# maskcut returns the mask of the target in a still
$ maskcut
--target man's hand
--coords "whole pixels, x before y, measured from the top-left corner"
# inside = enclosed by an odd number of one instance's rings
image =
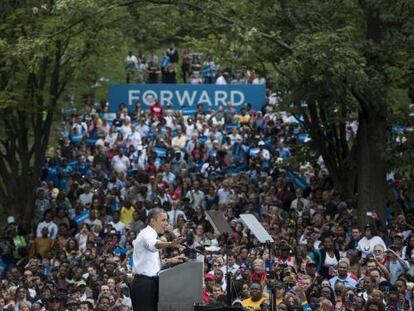
[[[186,238],[184,237],[180,237],[175,239],[171,242],[170,243],[169,247],[175,248],[179,248],[180,247],[182,242],[184,242]]]
[[[169,263],[176,264],[185,262],[185,261],[189,259],[184,255],[182,255],[184,254],[180,255],[167,259],[168,264]]]

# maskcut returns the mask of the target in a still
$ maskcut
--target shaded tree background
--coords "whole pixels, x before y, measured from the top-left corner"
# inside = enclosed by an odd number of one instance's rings
[[[328,1],[306,0],[251,1],[139,0],[101,0],[19,1],[5,0],[0,3],[0,134],[0,199],[2,208],[20,219],[29,226],[33,212],[34,190],[38,184],[44,156],[49,143],[53,121],[61,106],[68,105],[68,95],[74,95],[78,101],[101,76],[109,77],[112,82],[123,82],[123,60],[128,50],[139,49],[154,52],[173,41],[213,56],[228,68],[244,66],[257,69],[261,74],[271,76],[276,82],[276,89],[284,89],[283,106],[303,120],[303,126],[312,138],[312,146],[323,158],[338,188],[349,198],[358,193],[360,221],[366,222],[366,211],[375,211],[383,218],[386,201],[386,174],[395,148],[387,135],[390,125],[397,120],[404,109],[398,107],[401,92],[406,92],[413,80],[414,2],[409,0],[394,1],[380,0],[338,0]],[[348,119],[357,119],[359,123],[358,135],[349,142],[345,136],[345,126]],[[102,87],[93,91],[97,97],[104,97],[106,89]]]

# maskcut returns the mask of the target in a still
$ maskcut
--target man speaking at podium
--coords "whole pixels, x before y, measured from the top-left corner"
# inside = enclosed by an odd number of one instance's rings
[[[178,249],[185,238],[178,238],[171,242],[165,242],[158,239],[158,235],[164,233],[168,223],[167,218],[167,214],[163,209],[157,208],[152,208],[148,214],[148,226],[140,232],[133,243],[133,265],[132,270],[134,277],[131,286],[131,298],[134,311],[156,311],[158,300],[158,274],[161,268],[160,250],[169,247]],[[187,258],[183,255],[178,256],[166,259],[163,263],[168,264],[175,264],[184,262]]]

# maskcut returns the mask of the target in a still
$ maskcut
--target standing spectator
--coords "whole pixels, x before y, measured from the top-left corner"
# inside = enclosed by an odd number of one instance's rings
[[[251,284],[250,289],[250,293],[251,297],[246,299],[242,301],[242,306],[245,308],[252,310],[261,310],[261,305],[265,300],[269,299],[268,295],[263,293],[263,289],[260,283],[255,282]]]
[[[174,42],[173,44],[172,42],[169,49],[167,49],[166,54],[168,56],[171,63],[174,64],[178,63],[179,59],[178,51],[176,50]]]
[[[34,240],[30,250],[29,255],[31,257],[39,256],[42,258],[46,258],[52,249],[55,241],[49,237],[49,231],[48,227],[42,227],[41,232],[41,236],[38,237]]]
[[[126,81],[126,83],[130,83],[131,79],[133,79],[136,75],[136,70],[138,63],[137,57],[131,53],[133,52],[131,51],[129,51],[127,56],[125,60]]]
[[[42,237],[43,233],[42,232],[43,228],[47,228],[48,230],[48,237],[52,239],[53,240],[55,239],[58,233],[58,229],[57,225],[53,222],[53,215],[51,210],[47,210],[44,214],[44,220],[38,224],[36,232],[36,237]]]
[[[364,232],[364,236],[363,238],[359,240],[357,247],[358,250],[362,252],[362,257],[365,258],[369,255],[371,255],[374,251],[374,246],[378,244],[382,245],[385,250],[386,246],[382,238],[376,235],[373,227],[369,225],[367,225]]]
[[[334,290],[337,283],[339,282],[344,284],[346,288],[354,289],[356,286],[356,281],[350,277],[349,276],[348,274],[349,270],[349,263],[345,260],[341,260],[338,265],[338,267],[337,276],[332,277],[329,281],[331,288]]]
[[[114,171],[117,172],[123,173],[125,176],[130,166],[130,161],[128,157],[124,155],[124,153],[123,148],[118,148],[117,150],[117,154],[112,158],[111,165]]]
[[[190,68],[191,56],[187,47],[183,51],[183,58],[181,66],[181,70],[182,74],[183,83],[187,83],[187,77],[190,73]]]

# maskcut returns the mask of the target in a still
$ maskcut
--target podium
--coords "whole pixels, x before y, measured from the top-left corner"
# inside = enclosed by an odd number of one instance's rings
[[[204,276],[204,258],[200,258],[199,260],[194,260],[183,263],[162,271],[159,274],[159,292],[158,311],[193,311],[195,303],[203,303],[202,295]]]

